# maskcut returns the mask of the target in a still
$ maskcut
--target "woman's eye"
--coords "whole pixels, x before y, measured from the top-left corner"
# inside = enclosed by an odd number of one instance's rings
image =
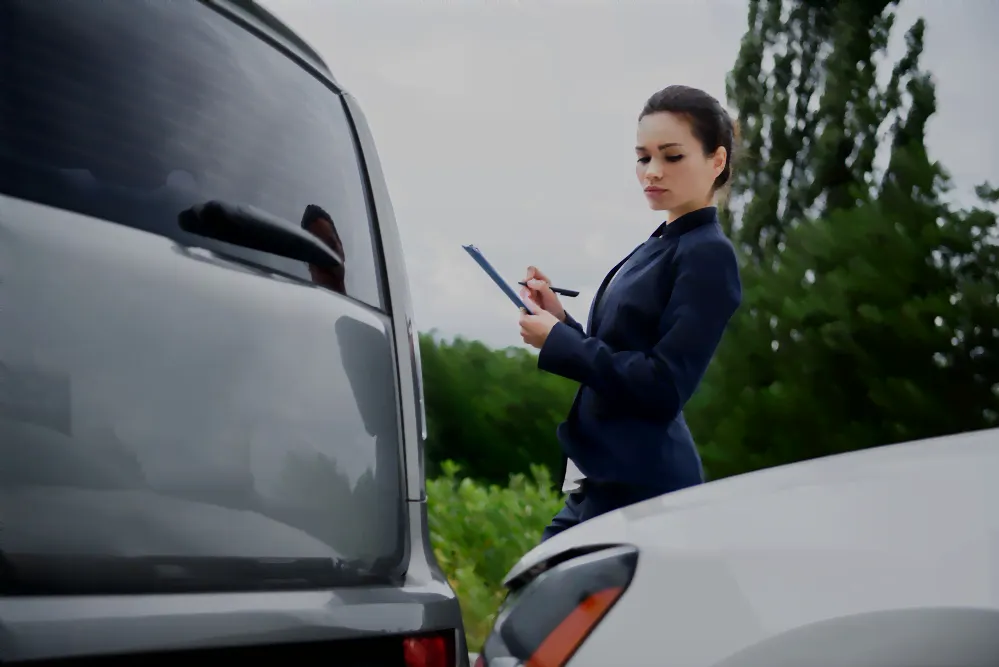
[[[638,158],[638,162],[644,164],[645,164],[649,163],[651,158],[646,156],[644,156]]]
[[[666,161],[672,163],[676,163],[682,160],[684,156],[682,155],[675,155],[673,156],[667,156],[665,157]]]

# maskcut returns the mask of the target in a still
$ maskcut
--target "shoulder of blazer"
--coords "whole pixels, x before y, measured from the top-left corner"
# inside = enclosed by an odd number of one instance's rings
[[[682,264],[689,255],[708,252],[713,258],[720,258],[726,255],[730,255],[731,260],[736,266],[738,262],[734,247],[730,240],[722,231],[719,225],[706,225],[679,237],[675,252],[671,258],[669,269],[663,272],[662,280],[671,287],[677,278]]]
[[[718,224],[713,225],[707,225],[691,231],[679,238],[673,260],[678,261],[685,255],[696,249],[700,251],[712,247],[716,250],[723,247],[735,257],[735,249],[730,239],[724,233]]]

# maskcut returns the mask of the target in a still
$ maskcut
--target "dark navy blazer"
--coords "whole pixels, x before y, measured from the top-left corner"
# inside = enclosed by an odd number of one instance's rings
[[[564,452],[591,482],[625,484],[646,489],[650,497],[703,482],[701,462],[682,412],[702,378],[732,315],[741,303],[742,291],[735,251],[718,223],[716,207],[709,207],[686,214],[665,225],[614,268],[603,281],[591,307],[587,330],[567,315],[566,320],[555,325],[541,349],[537,366],[541,369],[582,383],[565,422],[558,427],[558,439]]]

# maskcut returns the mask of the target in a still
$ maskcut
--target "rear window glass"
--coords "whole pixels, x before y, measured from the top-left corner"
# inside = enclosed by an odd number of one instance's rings
[[[114,0],[62,2],[30,0],[4,0],[0,5],[0,189],[2,193],[134,227],[227,254],[285,274],[325,285],[374,307],[383,307],[377,247],[369,220],[366,189],[352,132],[340,97],[287,56],[198,1]],[[186,234],[176,225],[179,211],[212,199],[252,206],[303,226],[346,255],[344,275],[318,276],[305,263]]]
[[[280,590],[399,584],[407,555],[404,488],[391,317],[365,306],[381,304],[366,194],[352,132],[340,97],[278,50],[223,15],[195,0],[0,0],[0,557],[0,596]],[[347,256],[345,274],[318,275],[302,263],[182,233],[177,213],[212,198],[252,206],[302,225]],[[238,257],[244,266],[173,248],[163,237]],[[323,285],[328,291],[259,272],[247,263]]]

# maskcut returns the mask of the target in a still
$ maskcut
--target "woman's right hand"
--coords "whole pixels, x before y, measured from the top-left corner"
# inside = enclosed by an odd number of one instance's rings
[[[534,266],[528,266],[525,280],[527,287],[522,289],[521,293],[543,309],[553,315],[559,320],[564,322],[566,316],[565,311],[557,296],[550,288],[550,279]]]

